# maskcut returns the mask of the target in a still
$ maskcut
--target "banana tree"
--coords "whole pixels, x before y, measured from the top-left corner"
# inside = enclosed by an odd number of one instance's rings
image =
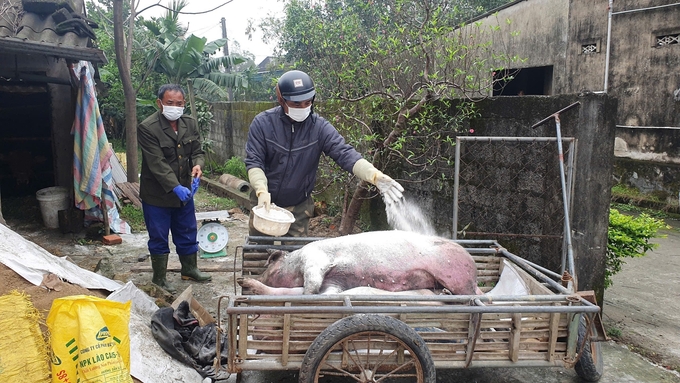
[[[228,98],[227,88],[235,89],[240,87],[247,88],[248,84],[247,77],[240,72],[228,73],[224,70],[247,60],[239,55],[213,56],[226,43],[226,39],[219,39],[208,43],[205,37],[198,37],[192,34],[186,38],[179,36],[164,36],[158,39],[156,52],[151,52],[148,59],[155,71],[165,75],[170,83],[182,84],[186,83],[190,94],[194,92],[196,96],[207,101],[215,101],[224,100]]]

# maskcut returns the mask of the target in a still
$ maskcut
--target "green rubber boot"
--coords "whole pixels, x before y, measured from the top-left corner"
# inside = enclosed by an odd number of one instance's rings
[[[211,280],[211,276],[205,273],[202,273],[197,267],[197,253],[186,255],[180,255],[179,258],[181,265],[181,278],[184,280],[192,280],[200,282],[209,281]]]
[[[176,288],[168,283],[166,279],[167,268],[168,258],[168,254],[152,255],[154,254],[150,255],[153,272],[152,282],[158,286],[162,288],[171,293],[176,293]]]

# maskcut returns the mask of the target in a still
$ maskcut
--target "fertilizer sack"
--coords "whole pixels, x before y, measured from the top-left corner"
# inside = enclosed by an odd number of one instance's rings
[[[46,383],[50,381],[49,365],[47,354],[47,346],[43,338],[39,325],[42,317],[32,304],[27,295],[14,291],[8,295],[0,296],[0,382],[21,382]]]
[[[82,382],[95,383],[114,382],[125,383],[132,382],[129,371],[130,365],[130,345],[129,334],[130,302],[120,303],[90,296],[81,295],[55,299],[47,318],[47,325],[51,334],[52,360],[52,383]]]

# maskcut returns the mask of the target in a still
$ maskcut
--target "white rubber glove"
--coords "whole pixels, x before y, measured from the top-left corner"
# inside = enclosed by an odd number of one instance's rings
[[[271,204],[271,196],[268,190],[268,182],[265,174],[263,170],[259,168],[253,168],[248,171],[249,182],[255,191],[258,201],[258,206],[264,206],[266,211],[269,212]]]
[[[376,186],[382,194],[383,198],[388,205],[393,203],[397,203],[403,199],[403,194],[404,189],[401,185],[390,177],[380,172],[376,177]]]
[[[386,204],[391,204],[396,203],[402,200],[403,196],[402,192],[404,191],[403,187],[397,182],[374,167],[371,163],[364,159],[359,159],[353,167],[353,173],[359,178],[376,186],[382,195]]]

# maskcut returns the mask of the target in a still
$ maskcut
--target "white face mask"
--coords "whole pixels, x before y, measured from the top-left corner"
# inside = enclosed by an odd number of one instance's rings
[[[170,106],[163,105],[162,108],[163,108],[162,113],[169,121],[175,121],[179,119],[183,114],[184,112],[184,108],[182,107]]]
[[[300,122],[304,121],[309,115],[311,111],[311,104],[309,107],[303,108],[296,108],[288,107],[288,111],[287,115],[292,119],[295,121]]]

